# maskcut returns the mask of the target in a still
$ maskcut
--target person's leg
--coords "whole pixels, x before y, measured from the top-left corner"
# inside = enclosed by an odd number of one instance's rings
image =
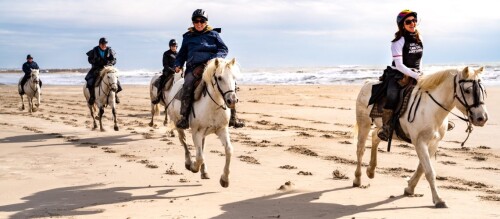
[[[397,79],[393,77],[387,79],[387,84],[388,82],[386,93],[386,103],[384,107],[382,116],[383,126],[381,130],[377,133],[379,138],[382,140],[387,141],[390,136],[390,128],[391,124],[390,124],[398,101],[400,89],[400,85],[397,83]]]
[[[152,104],[158,104],[161,100],[162,96],[162,92],[165,86],[167,76],[166,76],[164,72],[160,77],[159,80],[160,80],[159,85],[157,89],[157,94],[156,99],[152,101]]]
[[[20,95],[23,95],[25,93],[24,88],[24,86],[27,81],[30,77],[30,75],[29,74],[25,74],[22,79],[20,83],[21,88],[21,92]]]
[[[89,91],[90,96],[88,102],[89,105],[93,105],[95,100],[95,78],[91,77],[89,77],[87,81],[87,87]]]
[[[182,86],[183,92],[183,94],[181,104],[181,109],[180,113],[182,116],[181,120],[180,120],[176,123],[176,127],[178,128],[185,129],[189,128],[189,118],[190,112],[193,96],[193,89],[196,79],[192,73],[193,72],[186,72],[185,74],[183,88]]]
[[[245,123],[241,121],[237,118],[236,111],[235,109],[231,109],[231,115],[229,123],[229,126],[231,126],[235,128],[240,128],[245,126]]]

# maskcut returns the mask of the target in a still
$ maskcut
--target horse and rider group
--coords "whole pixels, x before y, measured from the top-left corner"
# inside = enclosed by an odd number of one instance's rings
[[[388,151],[393,137],[406,141],[414,145],[420,162],[404,193],[411,196],[420,178],[424,173],[431,188],[433,201],[436,207],[446,207],[444,200],[439,196],[435,182],[436,175],[430,159],[436,152],[439,143],[448,128],[448,116],[455,107],[466,116],[460,118],[470,126],[484,126],[488,118],[484,99],[486,94],[480,79],[483,69],[472,70],[468,66],[462,70],[452,69],[425,75],[420,71],[424,45],[417,27],[418,21],[416,12],[404,9],[396,17],[397,31],[391,44],[392,64],[385,70],[379,81],[365,83],[360,91],[356,104],[357,153],[358,161],[353,186],[361,186],[361,167],[366,139],[374,123],[377,127],[372,133],[371,161],[366,173],[372,179],[375,173],[377,148],[381,140],[388,141]],[[180,50],[175,39],[169,41],[169,50],[163,54],[163,69],[160,75],[156,75],[152,78],[150,86],[151,109],[152,117],[150,124],[152,127],[154,115],[158,115],[160,104],[165,108],[165,125],[168,116],[175,124],[179,139],[185,150],[185,167],[192,172],[200,171],[203,179],[209,179],[204,160],[203,151],[205,144],[205,136],[212,133],[217,134],[225,149],[226,162],[220,180],[221,187],[229,186],[229,167],[231,156],[233,150],[228,130],[229,125],[236,128],[244,127],[244,123],[237,119],[235,106],[238,101],[237,95],[236,77],[241,72],[235,59],[224,60],[228,53],[228,48],[219,35],[221,29],[210,26],[207,13],[201,9],[196,9],[191,16],[193,26],[184,34]],[[120,102],[117,95],[122,89],[117,76],[115,51],[108,47],[106,38],[101,38],[98,45],[87,53],[88,61],[92,66],[85,79],[84,93],[96,128],[94,113],[99,108],[100,127],[103,131],[101,120],[106,105],[111,105],[115,124],[114,129],[119,130],[116,120],[115,104]],[[19,91],[21,96],[26,93],[31,104],[31,97],[37,93],[39,102],[42,84],[38,77],[38,65],[29,54],[23,68],[25,75],[20,82]],[[196,158],[193,162],[186,143],[184,130],[191,127],[193,144],[196,148]],[[24,85],[31,78],[29,86]]]

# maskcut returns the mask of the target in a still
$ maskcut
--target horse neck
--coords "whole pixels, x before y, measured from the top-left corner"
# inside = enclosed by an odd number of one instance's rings
[[[436,101],[449,111],[443,109],[437,104],[432,100],[430,96],[427,99],[429,103],[428,106],[430,105],[435,106],[431,108],[435,111],[433,115],[440,119],[444,119],[449,113],[455,106],[455,93],[454,89],[455,81],[455,76],[449,77],[444,81],[436,88],[428,92]]]
[[[111,84],[106,76],[108,75],[103,75],[99,86],[103,93],[107,95],[110,92],[111,88]]]

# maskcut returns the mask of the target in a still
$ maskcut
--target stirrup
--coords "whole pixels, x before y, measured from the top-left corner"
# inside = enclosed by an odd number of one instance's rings
[[[377,136],[382,140],[384,141],[388,141],[389,137],[388,134],[389,136],[389,129],[387,128],[382,127],[382,129],[381,129],[377,132]]]
[[[176,127],[182,129],[188,129],[189,127],[189,121],[186,119],[183,118],[176,123]]]
[[[239,120],[235,119],[231,119],[229,122],[229,127],[240,128],[245,126],[245,123]]]

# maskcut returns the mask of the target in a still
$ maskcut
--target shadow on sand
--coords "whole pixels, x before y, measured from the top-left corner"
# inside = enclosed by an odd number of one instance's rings
[[[105,184],[92,184],[88,185],[58,188],[39,192],[21,199],[26,202],[15,204],[0,206],[0,211],[7,212],[17,212],[9,218],[53,217],[51,216],[72,216],[98,214],[105,211],[96,207],[92,209],[81,210],[81,208],[103,205],[129,202],[139,200],[171,199],[204,195],[212,192],[201,193],[184,196],[169,197],[164,195],[173,191],[175,187],[192,187],[201,185],[185,185],[163,186],[127,187],[101,188]],[[146,189],[157,194],[147,195],[139,195],[135,196],[127,192],[131,190],[143,190]]]
[[[122,135],[105,136],[99,137],[79,138],[70,134],[60,135],[62,134],[54,133],[49,134],[45,133],[46,134],[32,134],[13,136],[8,137],[4,138],[0,138],[0,143],[19,143],[36,142],[40,142],[41,145],[23,146],[29,148],[38,147],[57,146],[70,145],[78,147],[87,147],[89,146],[81,143],[93,143],[105,146],[121,145],[127,143],[138,140],[139,139],[129,138],[130,134]],[[64,140],[64,143],[48,144],[44,144],[42,143],[50,139],[56,139],[59,138]],[[69,140],[68,142],[68,137],[76,137],[76,140]]]
[[[431,208],[434,206],[427,206],[399,208],[382,208],[373,209],[378,206],[386,204],[406,197],[402,195],[372,203],[363,205],[345,205],[333,203],[328,203],[314,202],[324,193],[350,189],[356,189],[351,187],[344,187],[335,189],[306,193],[301,193],[297,195],[293,195],[295,192],[280,193],[232,203],[229,203],[222,206],[221,210],[226,212],[214,218],[219,219],[248,218],[335,218],[344,217],[356,214],[362,212],[368,212],[420,208]]]

